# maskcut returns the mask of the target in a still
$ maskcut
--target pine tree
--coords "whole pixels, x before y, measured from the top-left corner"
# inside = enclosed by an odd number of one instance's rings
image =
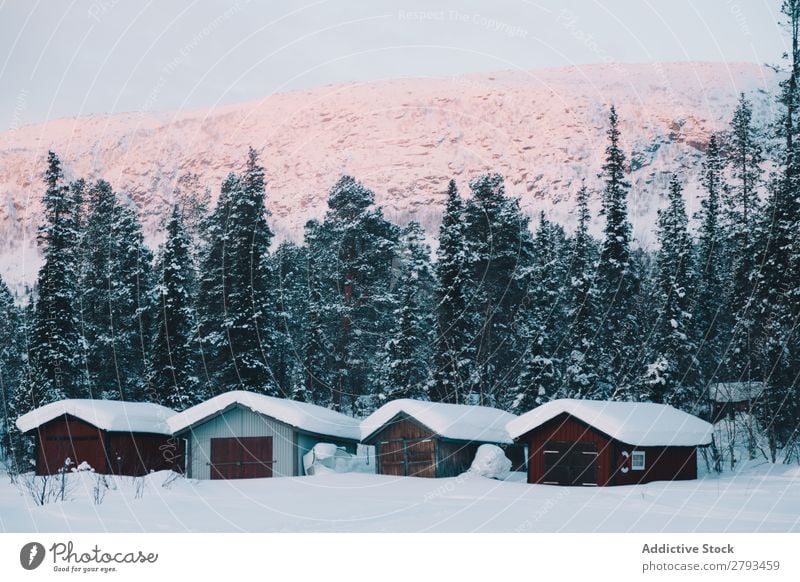
[[[11,465],[12,470],[18,469],[19,464],[20,438],[19,432],[15,425],[17,414],[14,395],[18,389],[17,385],[24,366],[24,334],[22,310],[15,304],[13,296],[4,281],[0,278],[0,404],[2,408],[0,412],[0,457],[6,457]]]
[[[531,336],[530,344],[522,359],[517,382],[518,386],[516,396],[509,408],[515,413],[522,414],[558,396],[555,391],[560,384],[560,375],[557,361],[547,355],[544,349],[546,331],[539,327]]]
[[[506,195],[502,176],[494,174],[481,176],[470,182],[472,196],[464,206],[464,240],[468,323],[470,328],[466,337],[474,346],[475,356],[466,362],[471,369],[470,385],[473,396],[481,404],[508,406],[515,396],[517,388],[516,376],[519,362],[525,350],[525,342],[519,332],[519,323],[522,318],[523,300],[529,287],[532,262],[532,238],[528,228],[529,220],[520,210],[519,200]]]
[[[399,229],[384,218],[381,210],[374,207],[374,193],[350,176],[343,176],[332,188],[328,201],[328,210],[322,223],[315,223],[314,233],[307,232],[309,268],[315,270],[318,283],[321,325],[325,339],[332,347],[330,354],[332,408],[339,410],[349,410],[358,413],[370,408],[378,389],[374,385],[374,355],[379,353],[388,338],[394,301],[392,290],[392,265],[397,260]]]
[[[606,158],[603,168],[605,183],[602,204],[602,213],[605,217],[604,237],[596,273],[596,315],[598,330],[598,381],[595,393],[601,398],[610,397],[623,387],[624,377],[630,365],[631,331],[630,306],[634,300],[636,282],[630,260],[631,226],[628,220],[627,196],[630,185],[625,178],[625,158],[620,141],[619,121],[616,110],[612,105],[609,116],[608,143],[606,150]]]
[[[114,276],[112,283],[113,324],[115,361],[122,376],[117,383],[122,389],[119,398],[129,400],[148,400],[144,385],[145,371],[148,361],[148,348],[147,343],[152,325],[153,254],[145,244],[141,225],[133,208],[127,204],[121,204],[116,213],[112,234],[115,245],[115,259],[112,265]],[[110,393],[116,395],[113,388]]]
[[[474,347],[467,336],[469,327],[465,286],[466,278],[465,265],[464,212],[463,203],[455,183],[452,179],[448,186],[445,208],[439,232],[439,245],[437,250],[435,304],[436,331],[433,380],[429,392],[433,401],[460,403],[469,388],[469,379],[473,373],[464,365],[472,361]]]
[[[167,224],[167,237],[158,259],[157,270],[159,278],[154,290],[153,332],[150,352],[149,387],[157,401],[176,410],[182,410],[202,401],[208,397],[200,380],[197,347],[195,339],[196,323],[194,297],[195,286],[190,239],[185,229],[180,208],[176,205]]]
[[[306,250],[289,241],[283,241],[272,256],[271,267],[272,287],[275,291],[276,301],[276,324],[273,331],[274,343],[271,358],[271,368],[275,383],[281,395],[290,395],[299,400],[304,400],[308,397],[302,395],[304,384],[302,371],[303,361],[302,350],[304,327],[308,315],[306,297],[307,291]]]
[[[523,300],[516,327],[520,330],[520,338],[525,348],[521,357],[514,396],[509,409],[523,412],[559,396],[564,342],[568,331],[567,321],[569,309],[566,284],[568,268],[566,261],[568,244],[562,227],[551,222],[542,212],[532,244],[532,255],[527,293]]]
[[[697,259],[698,280],[694,317],[699,343],[698,359],[700,363],[702,376],[709,382],[724,371],[720,369],[726,347],[726,340],[731,323],[725,306],[728,292],[726,282],[729,273],[725,231],[722,222],[722,201],[726,191],[724,176],[725,164],[716,135],[712,135],[709,140],[701,176],[705,196],[701,199],[701,208],[697,216],[699,223]]]
[[[420,347],[425,338],[422,331],[418,315],[417,282],[408,275],[400,284],[401,304],[394,312],[396,323],[391,332],[391,337],[384,347],[383,361],[378,371],[378,401],[382,402],[399,398],[409,398],[422,399],[426,398],[425,382],[427,378],[427,362],[422,355]]]
[[[80,376],[78,320],[76,305],[77,283],[75,277],[77,270],[75,251],[77,247],[78,234],[75,229],[75,215],[77,211],[71,195],[72,191],[65,183],[60,161],[56,153],[48,152],[48,169],[45,174],[46,189],[44,199],[45,220],[39,231],[39,241],[42,248],[44,263],[39,272],[37,284],[38,293],[32,333],[29,365],[31,370],[26,374],[29,384],[26,389],[25,406],[28,410],[47,403],[69,397],[79,396]]]
[[[588,231],[591,216],[588,208],[589,192],[583,183],[576,197],[577,226],[573,241],[570,259],[568,285],[568,331],[564,385],[564,396],[582,398],[591,397],[592,388],[596,382],[596,375],[594,361],[595,351],[593,347],[596,331],[593,318],[593,295],[592,284],[596,250],[596,245]]]
[[[90,396],[98,398],[129,400],[148,400],[144,383],[147,355],[146,340],[149,336],[151,308],[149,301],[152,296],[152,254],[145,245],[141,226],[134,210],[125,202],[120,201],[107,182],[100,180],[89,191],[89,211],[86,221],[86,229],[81,247],[84,259],[82,270],[82,328],[86,349],[86,369]]]
[[[753,342],[758,334],[757,292],[756,263],[758,255],[758,219],[760,214],[759,189],[763,154],[756,130],[753,124],[751,103],[742,94],[731,122],[728,150],[728,160],[732,175],[732,186],[726,199],[726,229],[729,235],[728,247],[731,255],[732,289],[728,310],[735,318],[726,365],[725,375],[732,381],[751,381],[760,377],[762,372]]]
[[[675,174],[669,183],[668,206],[658,212],[658,237],[660,245],[656,261],[657,265],[658,318],[656,322],[645,375],[645,399],[655,402],[668,403],[688,411],[695,411],[700,404],[698,363],[695,357],[696,348],[691,310],[693,284],[692,243],[688,230],[688,222],[680,182]]]
[[[397,299],[394,314],[395,323],[391,328],[390,337],[385,346],[377,372],[378,401],[384,401],[399,398],[426,399],[432,355],[429,343],[433,333],[433,322],[430,312],[434,290],[434,274],[430,259],[430,249],[424,242],[424,232],[419,224],[412,221],[403,230],[401,238],[401,251],[397,267],[395,295]]]
[[[205,228],[208,239],[199,291],[199,305],[201,312],[201,330],[205,362],[211,372],[210,382],[214,391],[246,389],[274,395],[278,393],[270,368],[269,361],[273,343],[272,331],[275,324],[273,294],[270,289],[269,248],[273,234],[268,224],[265,197],[264,169],[259,163],[257,153],[251,147],[243,176],[229,175],[225,182],[216,208]]]
[[[762,324],[760,336],[755,342],[763,363],[766,387],[757,404],[758,415],[766,431],[772,460],[777,461],[779,449],[784,449],[784,462],[800,458],[800,352],[800,334],[797,329],[800,318],[800,122],[797,111],[800,100],[800,88],[798,78],[800,74],[800,0],[784,0],[782,10],[788,21],[792,39],[789,76],[783,83],[780,98],[783,114],[779,137],[783,138],[783,146],[764,215],[764,257],[758,291],[760,298],[758,319]]]
[[[323,263],[322,258],[314,254],[327,249],[324,239],[324,233],[319,222],[312,220],[305,225],[306,257],[305,271],[307,279],[305,302],[307,311],[302,341],[302,352],[303,382],[294,390],[293,399],[311,402],[324,406],[332,406],[334,401],[333,388],[335,381],[333,359],[334,350],[326,329],[328,314],[323,303],[321,273],[316,268]]]
[[[228,238],[228,225],[233,197],[238,194],[240,178],[231,172],[223,182],[215,210],[199,225],[203,241],[197,293],[198,339],[200,345],[201,365],[204,373],[202,379],[207,393],[215,394],[226,389],[219,386],[219,377],[230,351],[227,345],[227,337],[224,331],[226,310],[226,284],[231,282],[224,277],[225,262]]]

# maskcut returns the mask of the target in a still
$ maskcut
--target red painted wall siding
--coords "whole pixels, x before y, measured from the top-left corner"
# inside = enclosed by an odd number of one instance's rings
[[[613,456],[613,444],[606,436],[567,414],[563,414],[521,437],[520,440],[528,443],[528,483],[540,483],[544,473],[544,446],[548,441],[593,443],[596,447],[598,454],[597,481],[599,485],[606,484],[609,478],[611,460]]]
[[[614,484],[623,485],[669,480],[691,480],[697,478],[697,454],[696,447],[634,447],[618,442],[616,465],[619,469],[614,478]],[[630,467],[630,459],[624,456],[623,452],[631,453],[638,450],[645,451],[645,470],[621,472],[621,467]]]
[[[113,432],[108,434],[108,448],[110,472],[114,474],[140,476],[152,471],[171,470],[183,473],[184,465],[183,439],[178,439],[163,435],[136,433]]]
[[[169,436],[139,433],[107,432],[74,417],[65,415],[40,426],[34,433],[37,439],[37,458],[36,473],[40,475],[56,474],[63,466],[65,457],[71,458],[74,467],[85,461],[99,474],[143,475],[153,471],[169,469],[182,473],[184,464],[184,441]]]
[[[67,457],[71,458],[74,467],[84,461],[88,463],[99,473],[107,473],[107,465],[105,451],[106,433],[96,427],[76,418],[66,415],[40,426],[35,432],[37,439],[37,457],[36,474],[41,475],[50,475],[58,473]]]

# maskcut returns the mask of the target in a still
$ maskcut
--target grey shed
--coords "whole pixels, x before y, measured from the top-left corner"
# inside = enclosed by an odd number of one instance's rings
[[[318,443],[332,443],[354,454],[360,437],[358,420],[320,406],[243,391],[232,391],[217,396],[177,414],[168,420],[174,436],[186,439],[186,469],[188,477],[198,479],[224,479],[299,476],[303,474],[303,456]]]

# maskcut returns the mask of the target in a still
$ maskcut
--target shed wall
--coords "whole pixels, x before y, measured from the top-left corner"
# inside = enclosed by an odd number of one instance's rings
[[[144,475],[152,471],[171,470],[178,472],[183,472],[183,440],[165,435],[140,433],[108,432],[108,443],[107,447],[110,473],[122,475]]]
[[[611,468],[614,451],[613,443],[606,436],[571,416],[566,414],[562,414],[523,436],[520,440],[528,443],[528,483],[540,483],[545,472],[544,461],[545,444],[550,441],[575,443],[576,442],[594,444],[598,453],[597,460],[597,485],[607,484],[611,475]]]
[[[629,457],[623,456],[623,452],[645,451],[645,470],[629,470],[625,472],[618,470],[614,478],[614,484],[623,485],[669,480],[691,480],[697,478],[697,458],[696,447],[635,447],[621,443],[616,443],[617,455],[616,467],[629,467]]]
[[[192,428],[185,436],[188,442],[187,474],[190,478],[201,479],[210,479],[210,454],[212,438],[225,438],[271,436],[273,440],[273,476],[297,476],[296,453],[294,443],[295,433],[294,428],[240,406],[236,406]]]
[[[36,474],[41,475],[47,475],[56,474],[64,466],[64,462],[67,457],[72,461],[72,468],[85,461],[99,473],[104,474],[108,472],[108,468],[106,456],[106,433],[94,426],[74,417],[66,415],[43,424],[34,431],[37,441],[37,455]]]

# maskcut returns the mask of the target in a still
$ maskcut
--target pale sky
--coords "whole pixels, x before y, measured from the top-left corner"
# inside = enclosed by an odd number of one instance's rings
[[[607,62],[742,61],[777,64],[786,46],[786,33],[777,23],[780,0],[450,0],[317,0],[147,1],[101,0],[0,0],[0,130],[67,116],[126,111],[170,111],[215,106],[259,98],[272,93],[338,83],[407,76],[446,76],[496,70],[519,70]]]

